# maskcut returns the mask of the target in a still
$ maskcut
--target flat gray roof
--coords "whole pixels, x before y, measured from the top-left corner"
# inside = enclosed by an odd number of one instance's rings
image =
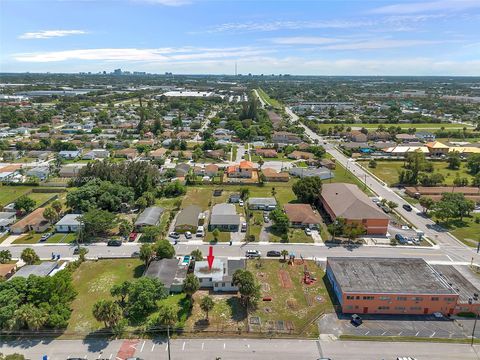
[[[179,259],[173,258],[175,259],[164,259],[152,261],[149,266],[144,275],[145,276],[159,279],[164,285],[166,289],[170,289],[173,284],[181,284],[186,277],[188,266],[179,266]]]
[[[23,277],[27,278],[31,275],[40,276],[46,276],[50,274],[56,267],[57,269],[58,263],[56,262],[45,261],[37,265],[26,265],[20,268],[11,278],[18,277]]]
[[[56,226],[59,225],[72,225],[76,226],[80,225],[80,223],[77,219],[82,215],[80,214],[67,214],[55,224]]]
[[[160,217],[163,212],[163,208],[159,207],[148,207],[140,214],[135,223],[135,226],[144,225],[149,225],[153,226],[157,224],[159,221]]]
[[[352,293],[405,294],[434,294],[443,295],[456,294],[455,290],[436,271],[421,258],[387,258],[365,257],[327,257],[327,263],[332,270],[337,283],[343,292]]]
[[[480,290],[478,289],[467,279],[452,265],[432,265],[432,266],[453,288],[459,295],[459,303],[468,303],[470,298],[474,303],[480,303],[480,299],[475,301],[473,298],[474,293],[479,294],[480,296]]]

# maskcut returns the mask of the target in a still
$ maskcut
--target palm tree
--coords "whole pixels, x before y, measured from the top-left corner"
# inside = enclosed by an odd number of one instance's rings
[[[213,300],[210,296],[206,296],[201,300],[200,307],[205,313],[207,322],[209,321],[209,312],[212,311],[215,305],[214,301]]]
[[[283,255],[283,261],[286,261],[286,255],[287,257],[289,253],[288,250],[284,249],[282,249],[280,254],[281,254],[282,257]]]
[[[198,278],[193,274],[188,274],[185,279],[183,285],[183,290],[186,294],[188,299],[191,299],[193,295],[200,287],[200,283]]]
[[[178,320],[178,308],[176,305],[170,304],[164,304],[160,307],[157,319],[157,321],[158,325],[162,326],[173,327]]]
[[[115,302],[111,300],[100,300],[94,304],[93,309],[93,315],[97,321],[103,321],[105,328],[112,328],[117,325],[120,320],[122,316],[122,311],[119,305]]]
[[[190,255],[196,261],[202,261],[203,259],[203,255],[200,249],[196,249],[192,251]]]
[[[143,245],[142,243],[139,253],[139,258],[143,261],[144,261],[146,267],[148,267],[155,255],[155,250],[152,244],[150,244],[144,243]]]
[[[35,251],[31,248],[26,248],[22,251],[21,255],[21,259],[28,265],[31,265],[35,263],[40,260],[38,256]]]

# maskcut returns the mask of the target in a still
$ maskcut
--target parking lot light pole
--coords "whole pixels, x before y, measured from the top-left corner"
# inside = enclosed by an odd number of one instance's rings
[[[478,318],[478,309],[476,312],[475,320],[472,332],[471,341],[471,346],[473,346],[474,342],[474,336],[477,322]]]

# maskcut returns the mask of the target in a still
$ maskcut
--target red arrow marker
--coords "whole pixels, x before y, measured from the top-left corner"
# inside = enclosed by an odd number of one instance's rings
[[[213,263],[214,259],[213,252],[213,248],[211,245],[209,248],[209,255],[207,257],[208,264],[209,268],[209,270],[211,270]]]

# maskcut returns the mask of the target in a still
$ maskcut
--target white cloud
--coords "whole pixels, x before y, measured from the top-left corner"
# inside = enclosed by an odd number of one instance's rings
[[[23,34],[18,37],[20,39],[46,39],[58,37],[63,37],[67,36],[74,35],[86,34],[87,32],[83,30],[41,30],[43,31],[31,32],[27,32]]]
[[[321,45],[335,43],[341,40],[339,39],[333,38],[319,37],[315,37],[303,36],[301,37],[280,37],[271,39],[272,42],[276,44],[287,45]]]
[[[271,52],[274,50],[245,47],[217,48],[203,48],[185,47],[183,48],[152,48],[148,49],[126,48],[85,49],[29,53],[13,54],[14,59],[20,62],[32,62],[36,63],[49,62],[57,62],[73,60],[120,61],[152,61],[159,62],[192,60],[197,59],[213,59],[236,58],[242,58]]]
[[[421,2],[407,2],[391,5],[384,6],[371,10],[370,13],[379,14],[409,14],[430,12],[447,11],[449,12],[454,11],[462,11],[473,8],[480,8],[480,1],[476,0],[439,0],[441,1]]]
[[[379,39],[377,40],[372,40],[358,41],[346,43],[335,44],[323,46],[322,49],[329,50],[366,50],[383,49],[400,48],[420,46],[440,44],[446,41],[426,40],[409,40],[387,39]]]

